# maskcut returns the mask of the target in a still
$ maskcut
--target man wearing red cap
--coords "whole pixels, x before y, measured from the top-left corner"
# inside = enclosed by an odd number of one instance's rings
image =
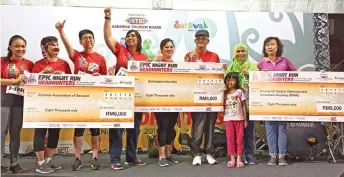
[[[192,136],[191,149],[194,157],[192,165],[201,165],[202,161],[201,146],[204,134],[204,157],[209,164],[216,164],[217,162],[212,155],[214,153],[213,142],[213,134],[217,117],[217,112],[192,112]],[[195,35],[195,40],[196,48],[194,51],[190,52],[185,55],[185,62],[210,62],[221,63],[217,54],[206,50],[206,46],[208,45],[209,41],[209,32],[206,30],[198,30]]]

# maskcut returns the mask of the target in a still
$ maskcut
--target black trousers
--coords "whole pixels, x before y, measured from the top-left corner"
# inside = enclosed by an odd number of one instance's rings
[[[49,129],[45,128],[36,128],[34,134],[33,147],[35,152],[44,151],[44,145],[45,137],[48,130],[48,136],[47,147],[52,149],[57,148],[59,139],[60,128],[53,128]]]
[[[136,154],[138,139],[138,137],[140,133],[140,128],[142,117],[142,112],[135,112],[134,115],[134,128],[126,129],[126,159],[127,162],[135,162],[137,159]],[[122,150],[123,146],[122,141],[122,137],[124,130],[123,128],[109,128],[109,148],[110,160],[112,164],[117,163],[121,161]]]
[[[192,136],[191,149],[194,157],[195,156],[200,156],[201,154],[201,150],[200,146],[201,146],[203,139],[203,135],[204,137],[204,153],[207,154],[211,155],[214,153],[213,142],[213,138],[214,130],[217,118],[217,113],[215,112],[193,112],[191,113],[192,117]]]
[[[157,122],[158,128],[157,134],[159,146],[161,146],[170,145],[173,140],[174,136],[174,128],[177,122],[179,112],[155,112],[155,117]]]

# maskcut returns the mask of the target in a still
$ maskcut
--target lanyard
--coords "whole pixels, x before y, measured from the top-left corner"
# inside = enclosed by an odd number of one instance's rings
[[[125,53],[127,60],[130,61],[134,60],[134,59],[130,53],[130,52],[126,50]]]
[[[11,63],[13,62],[11,58],[11,62],[8,67],[9,78],[11,79],[16,77],[16,72],[17,71],[13,70],[14,65],[16,68],[15,64]],[[24,70],[25,62],[23,58],[21,61],[21,63],[20,74],[24,74]]]

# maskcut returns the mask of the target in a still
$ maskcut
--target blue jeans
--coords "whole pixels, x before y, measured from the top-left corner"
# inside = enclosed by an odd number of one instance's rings
[[[268,144],[269,152],[270,155],[272,156],[281,155],[279,156],[284,156],[286,152],[287,140],[287,122],[283,121],[284,122],[274,121],[266,121],[265,124],[266,131]]]
[[[140,133],[140,128],[142,116],[142,112],[135,112],[134,115],[134,128],[128,129],[126,129],[126,139],[127,137],[126,144],[126,161],[129,162],[134,162],[137,160],[136,155],[137,145],[138,141],[138,137]],[[122,137],[124,129],[122,128],[114,129],[116,128],[110,128],[109,131],[109,148],[110,160],[112,164],[121,162],[122,147],[123,149],[122,141]]]
[[[244,154],[247,161],[253,160],[254,142],[254,121],[249,121],[248,119],[248,124],[246,128],[244,130]]]

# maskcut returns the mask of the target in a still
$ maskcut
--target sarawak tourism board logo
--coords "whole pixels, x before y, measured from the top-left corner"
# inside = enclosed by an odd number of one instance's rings
[[[147,15],[143,14],[133,14],[129,13],[127,18],[125,19],[123,23],[119,24],[116,24],[112,25],[112,28],[124,29],[122,30],[126,31],[132,30],[145,31],[150,31],[154,30],[161,29],[161,26],[159,25],[149,25],[148,22],[149,22],[147,18],[145,16]]]
[[[208,23],[207,25],[206,21],[202,21],[195,23],[197,22],[191,23],[193,22],[182,22],[177,20],[176,22],[175,20],[174,27],[176,29],[188,29],[186,30],[190,31],[207,30],[208,28]]]

